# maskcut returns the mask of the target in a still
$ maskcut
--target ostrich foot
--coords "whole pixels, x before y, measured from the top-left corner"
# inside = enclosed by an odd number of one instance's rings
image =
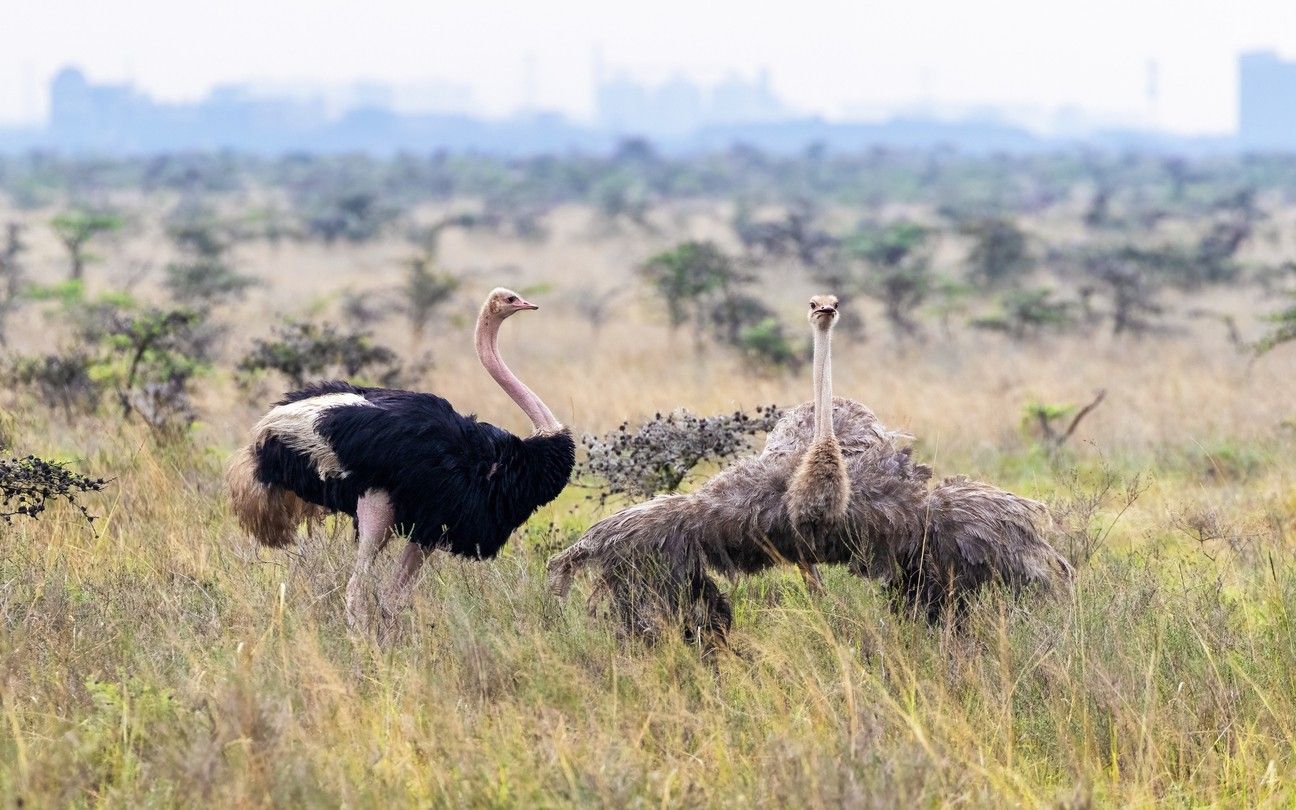
[[[818,595],[822,595],[826,591],[820,572],[815,564],[802,562],[799,566],[804,581],[808,591],[813,594]]]
[[[372,590],[364,586],[367,584],[357,571],[348,582],[346,592],[346,621],[349,629],[356,632],[368,632],[371,626],[371,611],[373,599],[367,591]]]

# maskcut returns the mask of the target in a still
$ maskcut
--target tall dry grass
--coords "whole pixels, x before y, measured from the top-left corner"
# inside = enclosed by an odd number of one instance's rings
[[[539,513],[489,565],[437,557],[390,644],[347,632],[341,598],[354,546],[346,523],[326,527],[292,553],[260,551],[239,534],[220,494],[220,466],[260,410],[220,371],[202,382],[199,423],[190,442],[161,446],[141,428],[105,416],[63,422],[11,392],[5,401],[25,450],[59,456],[114,482],[92,505],[100,519],[90,528],[66,510],[0,528],[0,794],[9,805],[460,806],[1003,806],[1290,805],[1296,801],[1296,577],[1296,466],[1289,427],[1296,353],[1279,352],[1254,365],[1232,352],[1215,322],[1178,321],[1175,334],[1119,342],[1100,335],[1051,339],[1026,347],[972,332],[896,347],[865,303],[871,338],[836,351],[837,391],[869,403],[886,422],[919,435],[919,452],[943,473],[966,472],[1053,502],[1061,535],[1100,540],[1066,603],[1017,605],[991,593],[976,606],[965,635],[897,616],[876,586],[830,570],[824,595],[807,594],[798,576],[780,571],[734,584],[736,654],[710,662],[678,640],[651,649],[622,642],[576,598],[558,604],[543,591],[543,560],[596,517],[578,486]],[[481,267],[428,343],[437,363],[420,383],[492,421],[522,431],[523,419],[474,364],[468,338],[478,293],[495,284],[536,287],[542,310],[506,324],[503,353],[575,429],[594,431],[682,404],[700,413],[808,398],[808,375],[755,374],[719,351],[696,357],[688,335],[671,336],[630,271],[663,237],[589,238],[582,212],[562,212],[553,241],[539,247],[455,234],[443,246],[447,267]],[[268,284],[222,317],[237,325],[229,353],[282,315],[332,307],[341,286],[395,284],[402,247],[392,242],[345,250],[244,248],[241,262]],[[1100,386],[1111,392],[1056,470],[1020,432],[1025,400],[1078,401]],[[624,286],[616,317],[596,335],[575,313],[582,289]],[[807,283],[769,273],[759,289],[796,324]],[[56,278],[58,253],[36,239],[34,272]],[[1255,308],[1242,290],[1211,302],[1239,314]],[[41,345],[40,316],[30,312],[19,344]],[[139,236],[111,249],[138,259],[152,248]],[[394,321],[381,337],[405,350],[408,334]],[[1131,505],[1119,496],[1134,473],[1144,474]],[[111,280],[110,262],[90,273]]]

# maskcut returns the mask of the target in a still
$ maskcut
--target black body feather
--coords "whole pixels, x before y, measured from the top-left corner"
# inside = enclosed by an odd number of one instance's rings
[[[388,389],[359,387],[333,380],[287,394],[280,405],[327,394],[350,393],[364,397],[370,405],[343,405],[329,409],[316,424],[316,430],[328,443],[349,474],[322,479],[308,457],[271,436],[257,449],[259,481],[287,489],[305,500],[330,510],[355,516],[358,499],[371,488],[386,492],[394,509],[396,529],[425,548],[440,548],[466,557],[493,558],[514,531],[539,507],[555,499],[567,484],[575,459],[575,444],[569,430],[520,438],[491,424],[457,413],[446,399],[430,394]]]

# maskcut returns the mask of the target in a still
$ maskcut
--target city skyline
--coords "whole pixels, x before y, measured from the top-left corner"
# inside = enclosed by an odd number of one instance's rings
[[[471,92],[466,86],[429,82],[401,87],[372,81],[342,85],[221,85],[197,102],[158,101],[131,84],[94,82],[76,67],[64,67],[49,84],[49,120],[32,127],[0,129],[0,150],[43,148],[104,154],[230,149],[269,154],[291,151],[360,151],[386,153],[403,150],[447,149],[518,155],[610,149],[622,139],[644,137],[672,153],[725,149],[737,142],[786,154],[810,147],[849,151],[883,145],[910,148],[949,146],[975,151],[1047,150],[1082,143],[1097,147],[1167,152],[1296,151],[1296,61],[1284,60],[1272,50],[1242,53],[1238,61],[1239,128],[1227,137],[1190,137],[1160,132],[1143,122],[1103,121],[1076,110],[1061,110],[1031,126],[1022,110],[988,109],[952,110],[921,103],[908,113],[873,122],[832,122],[793,111],[774,93],[768,69],[749,80],[733,73],[712,85],[699,85],[677,75],[655,85],[639,82],[623,69],[608,70],[600,57],[594,63],[595,120],[583,123],[533,107],[508,118],[489,120],[471,114]],[[1148,98],[1154,103],[1157,91],[1155,65],[1149,68]]]
[[[140,0],[111,8],[59,0],[21,15],[0,58],[0,121],[10,124],[45,120],[44,87],[61,66],[77,64],[94,83],[131,82],[142,92],[164,101],[197,101],[219,86],[232,84],[341,86],[361,82],[405,87],[433,81],[468,89],[473,115],[498,119],[523,110],[553,110],[575,121],[594,122],[597,109],[593,54],[601,50],[607,66],[650,86],[680,77],[694,84],[715,85],[733,73],[749,82],[768,68],[774,95],[797,114],[842,121],[885,116],[917,107],[959,110],[1081,111],[1098,119],[1192,134],[1225,134],[1236,126],[1236,57],[1246,50],[1272,49],[1288,59],[1296,54],[1296,5],[1275,0],[1124,4],[1110,0],[1045,10],[1023,0],[1006,0],[982,7],[932,0],[907,4],[806,2],[793,9],[754,14],[743,4],[723,2],[702,7],[670,0],[645,9],[563,0],[538,8],[518,2],[439,7],[389,0],[365,5],[291,0],[268,5],[236,0],[215,8]]]

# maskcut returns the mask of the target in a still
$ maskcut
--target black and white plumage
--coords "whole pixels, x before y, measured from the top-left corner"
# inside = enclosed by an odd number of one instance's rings
[[[258,447],[257,477],[261,484],[289,489],[307,502],[355,517],[358,500],[369,490],[385,491],[393,507],[393,529],[428,550],[440,549],[471,558],[493,558],[514,530],[528,519],[537,508],[553,500],[564,489],[573,466],[575,447],[570,431],[541,432],[523,439],[491,424],[457,413],[447,400],[432,394],[390,389],[357,387],[343,381],[325,382],[288,394],[277,407],[337,394],[351,394],[359,400],[344,400],[323,410],[313,424],[313,430],[333,452],[340,470],[324,477],[311,457],[275,434],[268,434]]]
[[[355,517],[360,548],[347,596],[348,616],[354,621],[367,618],[362,591],[373,562],[395,532],[412,541],[384,600],[384,609],[390,616],[428,553],[438,549],[479,560],[494,557],[516,528],[563,491],[574,465],[575,445],[571,432],[560,424],[539,398],[510,372],[495,349],[499,324],[515,312],[537,308],[509,290],[493,290],[479,316],[476,334],[477,355],[490,374],[531,419],[536,431],[526,439],[456,411],[446,399],[427,393],[356,386],[344,381],[323,382],[286,395],[254,426],[251,443],[236,454],[226,474],[232,507],[244,529],[266,546],[292,544],[301,521],[327,511]]]

